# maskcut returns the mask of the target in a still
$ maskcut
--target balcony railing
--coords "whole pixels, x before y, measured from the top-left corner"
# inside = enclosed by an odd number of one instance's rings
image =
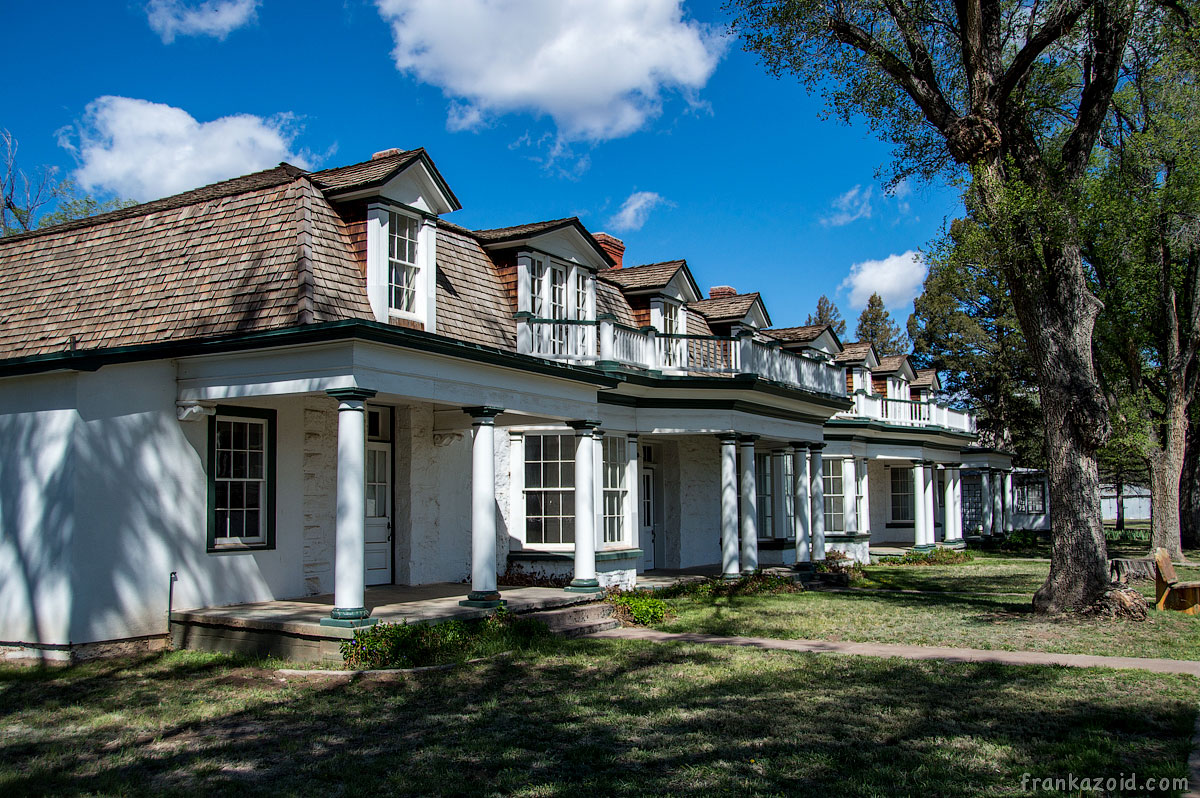
[[[837,414],[841,417],[855,417],[881,420],[887,423],[906,426],[932,426],[972,433],[976,433],[976,420],[973,414],[967,413],[933,401],[914,401],[884,397],[860,391],[854,394],[854,409]]]
[[[845,368],[808,355],[795,353],[755,340],[749,331],[736,336],[662,334],[652,327],[633,328],[616,322],[612,317],[602,316],[597,321],[543,319],[518,313],[517,324],[518,352],[574,363],[593,365],[612,365],[675,375],[721,375],[756,374],[766,379],[810,391],[837,396],[846,396]]]

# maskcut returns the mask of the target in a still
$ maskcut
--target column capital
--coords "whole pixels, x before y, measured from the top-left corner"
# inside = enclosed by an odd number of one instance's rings
[[[738,434],[738,442],[741,444],[753,444],[762,436],[749,434]]]
[[[789,444],[783,446],[775,447],[770,450],[773,455],[785,455],[789,454],[795,449]]]
[[[490,425],[494,424],[495,418],[500,414],[504,412],[504,408],[493,406],[477,406],[473,407],[463,407],[463,412],[472,417],[474,424],[478,425],[483,424]]]
[[[583,419],[581,420],[575,420],[566,422],[568,426],[575,430],[577,436],[581,436],[594,433],[601,425],[601,421],[593,419]]]
[[[790,441],[788,445],[795,450],[809,450],[811,443],[804,441]]]
[[[345,388],[327,389],[326,394],[340,401],[352,400],[363,401],[373,398],[378,393],[374,390],[358,387],[349,387]]]
[[[826,447],[826,443],[821,442],[808,443],[808,448],[813,451],[818,453]]]
[[[636,443],[639,439],[639,433],[627,433],[626,436],[627,440],[632,443]]]
[[[736,444],[738,441],[738,435],[734,432],[725,432],[714,435],[723,444]]]

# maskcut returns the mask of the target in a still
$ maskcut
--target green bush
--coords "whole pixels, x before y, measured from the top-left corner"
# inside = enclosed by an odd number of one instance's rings
[[[533,619],[517,617],[502,608],[485,618],[469,620],[450,620],[434,624],[382,623],[355,631],[353,640],[341,643],[340,648],[347,669],[370,669],[403,668],[452,663],[528,647],[551,636],[545,624]]]
[[[824,560],[817,561],[814,565],[814,572],[818,574],[844,575],[847,580],[852,581],[862,578],[864,572],[861,564],[843,552],[835,550],[828,550]]]
[[[939,548],[926,552],[908,551],[903,556],[895,557],[882,557],[878,560],[880,565],[913,565],[922,566],[963,564],[974,559],[967,551]]]
[[[764,573],[756,573],[749,576],[743,576],[735,580],[726,580],[722,578],[711,578],[677,583],[656,591],[655,595],[664,599],[687,597],[692,598],[719,598],[724,597],[804,592],[803,586],[792,578]]]
[[[623,622],[646,626],[661,622],[666,618],[668,609],[667,605],[664,601],[645,592],[639,591],[630,592],[612,592],[605,598],[613,605],[619,620]]]

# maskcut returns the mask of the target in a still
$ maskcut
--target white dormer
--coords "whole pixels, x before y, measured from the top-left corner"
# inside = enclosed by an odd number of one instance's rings
[[[397,160],[396,170],[384,173],[378,184],[336,195],[339,200],[363,198],[367,201],[367,247],[366,268],[368,298],[376,321],[388,323],[406,322],[418,324],[427,332],[436,332],[436,231],[438,215],[459,209],[459,204],[422,150],[409,155],[386,151],[376,154],[376,161]]]

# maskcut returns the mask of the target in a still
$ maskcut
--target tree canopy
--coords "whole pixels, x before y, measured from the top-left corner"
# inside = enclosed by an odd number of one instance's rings
[[[832,327],[834,333],[840,338],[845,335],[846,323],[836,305],[826,295],[821,295],[818,301],[815,315],[811,313],[807,316],[806,325],[828,325]]]
[[[905,354],[909,348],[907,339],[901,329],[891,318],[878,293],[873,293],[860,315],[856,331],[857,341],[871,341],[880,356]]]

